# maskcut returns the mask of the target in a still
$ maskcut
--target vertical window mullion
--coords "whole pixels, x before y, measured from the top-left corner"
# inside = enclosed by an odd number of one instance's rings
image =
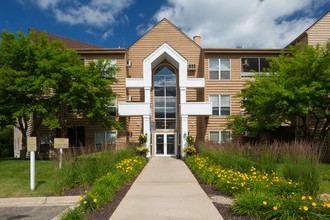
[[[221,80],[221,59],[218,59],[218,80]]]
[[[219,116],[221,116],[221,95],[219,95],[218,100],[219,104],[218,109],[219,107]]]

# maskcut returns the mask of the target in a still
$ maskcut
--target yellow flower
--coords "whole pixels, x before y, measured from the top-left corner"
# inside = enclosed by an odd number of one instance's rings
[[[306,200],[306,196],[302,196],[301,198],[302,200]]]
[[[303,206],[303,210],[306,211],[308,211],[308,207],[307,206]]]
[[[314,201],[312,204],[313,207],[316,207],[317,205]]]
[[[307,199],[312,200],[312,197],[310,196],[307,197],[309,198]]]
[[[81,195],[80,194],[79,201],[83,200],[83,196]]]
[[[84,204],[86,204],[87,203],[86,199],[83,203]]]
[[[95,199],[94,197],[93,202],[96,203],[97,201],[96,197]]]
[[[274,205],[276,206],[273,206],[273,210],[275,211],[278,210],[278,206]]]
[[[267,205],[267,202],[265,201],[263,201],[263,205]]]

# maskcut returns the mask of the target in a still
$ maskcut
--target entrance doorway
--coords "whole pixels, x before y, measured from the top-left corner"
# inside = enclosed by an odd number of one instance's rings
[[[155,136],[155,156],[175,156],[176,154],[176,135],[173,133],[156,133]]]

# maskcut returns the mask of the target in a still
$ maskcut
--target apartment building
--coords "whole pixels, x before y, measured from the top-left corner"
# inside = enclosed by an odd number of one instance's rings
[[[244,88],[245,80],[252,80],[253,71],[261,71],[269,65],[267,57],[278,56],[283,49],[224,48],[203,48],[200,43],[203,39],[199,36],[190,38],[167,19],[163,19],[128,48],[102,48],[54,35],[49,34],[49,40],[61,40],[70,48],[77,50],[86,64],[98,58],[108,58],[119,67],[116,77],[119,82],[112,86],[114,92],[118,94],[115,105],[116,111],[115,119],[121,122],[124,131],[109,130],[104,127],[90,124],[87,120],[72,112],[66,111],[66,126],[52,133],[46,129],[41,128],[36,131],[37,138],[40,151],[49,151],[54,137],[67,137],[72,148],[110,147],[114,144],[118,147],[132,143],[137,143],[139,134],[147,135],[147,145],[150,150],[147,156],[175,156],[182,153],[182,149],[186,144],[186,135],[192,135],[197,142],[208,141],[223,143],[239,138],[226,129],[227,116],[235,114],[241,114],[240,99],[235,96]],[[317,43],[324,44],[330,39],[330,13],[327,13],[303,33],[299,35],[291,44],[302,42],[312,45]],[[20,135],[18,130],[15,130],[15,155],[19,155],[20,145]]]

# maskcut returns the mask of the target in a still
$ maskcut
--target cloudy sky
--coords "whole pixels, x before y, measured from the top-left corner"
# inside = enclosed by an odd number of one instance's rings
[[[202,47],[234,48],[238,47],[253,48],[283,48],[330,9],[330,0],[209,0],[205,1],[199,0],[2,0],[0,11],[0,30],[7,30],[13,32],[22,31],[26,33],[29,27],[107,48],[129,47],[148,30],[164,18],[168,19],[190,37],[197,35],[202,36]]]

